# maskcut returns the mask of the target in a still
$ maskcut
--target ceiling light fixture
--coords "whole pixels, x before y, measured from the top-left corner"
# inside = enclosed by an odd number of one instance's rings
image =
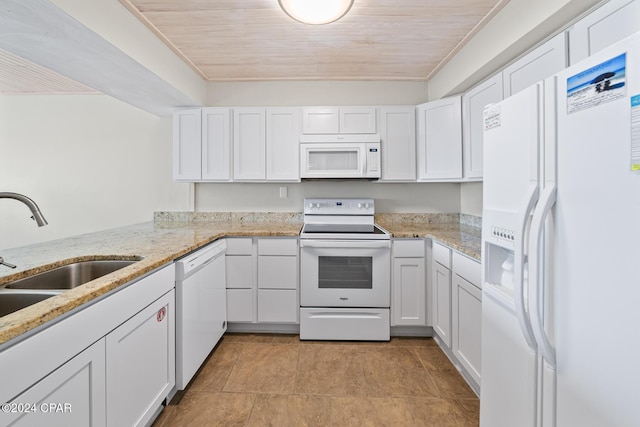
[[[316,25],[331,23],[341,18],[349,11],[353,4],[354,0],[278,0],[279,4],[283,11],[293,19],[302,23]]]

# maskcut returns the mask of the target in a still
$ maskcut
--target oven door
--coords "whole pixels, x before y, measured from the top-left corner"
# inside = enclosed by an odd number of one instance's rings
[[[335,240],[308,240],[304,239],[300,241],[301,253],[301,306],[306,307],[390,307],[390,240],[361,240],[357,241]]]

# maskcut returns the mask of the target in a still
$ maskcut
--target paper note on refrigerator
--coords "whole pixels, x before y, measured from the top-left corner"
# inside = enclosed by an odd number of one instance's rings
[[[631,96],[630,103],[631,101],[631,156],[630,167],[631,171],[640,172],[640,95]]]
[[[567,79],[567,114],[570,114],[594,107],[626,96],[626,53],[625,53],[581,72]]]

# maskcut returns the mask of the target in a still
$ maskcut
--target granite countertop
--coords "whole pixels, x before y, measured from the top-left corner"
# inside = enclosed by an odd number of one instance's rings
[[[80,286],[8,315],[0,317],[0,346],[57,318],[123,285],[171,262],[219,238],[239,236],[276,236],[297,237],[302,227],[302,216],[298,213],[157,213],[152,221],[1,251],[4,259],[18,266],[15,270],[0,266],[0,287],[6,283],[60,266],[79,261],[98,259],[132,259],[143,257],[138,262]],[[376,214],[376,222],[397,238],[431,238],[476,259],[480,259],[480,228],[463,224],[458,215],[444,214]]]
[[[377,214],[376,223],[391,233],[394,238],[428,238],[437,241],[479,261],[481,260],[481,226],[478,219],[466,221],[453,215],[447,214],[428,214],[424,215],[416,214]]]
[[[0,345],[5,343],[127,283],[171,262],[180,257],[219,238],[238,236],[298,236],[302,226],[301,222],[295,220],[269,221],[244,220],[234,218],[230,220],[191,221],[163,219],[36,244],[2,251],[4,259],[18,266],[15,270],[0,266],[0,286],[12,281],[76,261],[111,258],[128,259],[143,257],[141,261],[33,305],[0,318]]]

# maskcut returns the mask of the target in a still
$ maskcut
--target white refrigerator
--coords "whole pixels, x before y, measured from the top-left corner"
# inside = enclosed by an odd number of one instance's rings
[[[551,427],[623,427],[640,426],[640,34],[637,34],[485,110],[484,115],[483,281],[480,425],[484,427]]]

